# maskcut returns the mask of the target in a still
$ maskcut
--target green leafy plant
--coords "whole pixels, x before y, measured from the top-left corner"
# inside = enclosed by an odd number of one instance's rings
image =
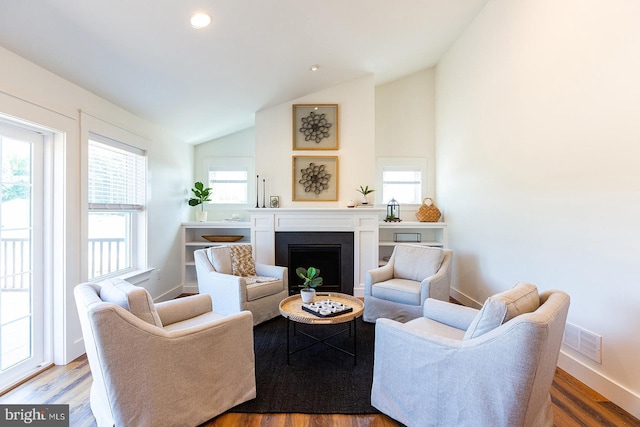
[[[306,269],[303,267],[297,267],[296,272],[297,276],[305,280],[304,284],[298,286],[304,288],[315,288],[322,285],[323,281],[323,278],[319,276],[320,270],[313,267]]]
[[[360,186],[360,188],[356,190],[364,196],[365,196],[375,191],[374,189],[369,189],[368,185],[364,187]]]
[[[191,190],[195,197],[190,198],[188,202],[189,206],[196,206],[201,205],[205,202],[211,201],[210,196],[211,188],[207,187],[205,188],[203,182],[196,182]],[[205,206],[201,206],[202,211]]]

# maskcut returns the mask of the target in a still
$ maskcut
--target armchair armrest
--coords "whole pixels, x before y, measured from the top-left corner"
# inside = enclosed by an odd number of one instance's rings
[[[441,265],[437,272],[431,276],[421,281],[421,298],[423,303],[428,298],[433,298],[444,301],[448,301],[450,294],[450,283],[452,252],[449,250],[445,250],[445,255]]]
[[[479,310],[473,308],[438,300],[429,297],[425,302],[423,312],[424,317],[428,318],[433,320],[461,330],[467,330],[469,326],[477,314]]]
[[[165,326],[195,317],[208,312],[212,312],[212,303],[211,296],[207,294],[200,294],[158,303],[154,305],[164,327]]]
[[[371,270],[367,271],[365,277],[365,295],[371,295],[371,288],[373,284],[392,279],[394,274],[393,264],[390,262],[384,266]]]
[[[212,270],[204,274],[200,274],[198,278],[198,284],[199,292],[209,294],[211,297],[214,311],[223,314],[230,314],[242,311],[243,304],[247,298],[246,283],[244,277],[220,273]]]
[[[259,276],[274,277],[279,279],[284,280],[287,275],[288,270],[287,267],[257,263],[255,263],[255,267],[256,273]]]

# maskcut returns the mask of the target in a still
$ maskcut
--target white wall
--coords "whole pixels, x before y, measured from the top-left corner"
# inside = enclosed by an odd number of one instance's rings
[[[640,416],[640,370],[638,366],[640,317],[640,174],[637,163],[640,156],[640,25],[640,2],[633,0],[524,0],[520,1],[492,0],[436,67],[437,195],[446,210],[450,231],[450,244],[455,253],[454,285],[460,299],[481,303],[488,295],[506,289],[522,279],[537,284],[542,290],[556,288],[566,291],[572,298],[568,321],[603,336],[602,365],[565,348],[559,365],[636,416]]]
[[[248,158],[253,159],[255,155],[255,128],[253,127],[207,142],[196,145],[194,149],[194,181],[200,181],[206,183],[208,179],[208,175],[209,159],[214,157],[235,158]],[[227,206],[212,204],[205,204],[204,208],[208,213],[208,221],[222,220],[236,214],[248,221],[249,217],[244,209],[255,207],[255,179],[251,178],[249,182],[249,203],[244,206]],[[195,221],[195,211],[201,207],[191,208],[190,217],[190,221]],[[250,175],[254,175],[252,170]],[[262,186],[260,194],[262,196]]]
[[[414,73],[406,77],[375,87],[375,120],[376,158],[413,158],[424,158],[425,172],[422,197],[435,197],[435,68],[430,68]],[[400,206],[401,219],[409,221],[416,221],[415,212],[420,205],[404,205]],[[382,190],[382,178],[381,171],[376,172],[376,188]],[[390,200],[382,200],[382,191],[375,193],[377,202],[386,205]]]
[[[8,115],[64,132],[67,137],[58,154],[64,167],[59,176],[63,182],[55,189],[54,200],[61,208],[61,215],[55,219],[54,231],[60,237],[55,255],[62,265],[55,265],[57,283],[56,308],[65,307],[65,316],[54,319],[56,340],[56,363],[66,363],[83,353],[82,338],[73,299],[73,288],[80,282],[87,279],[81,275],[81,264],[86,262],[86,244],[80,237],[87,234],[80,228],[87,222],[82,219],[86,195],[81,194],[83,178],[81,164],[81,143],[78,130],[81,110],[105,121],[145,137],[149,145],[142,148],[147,150],[149,171],[148,206],[148,266],[156,269],[150,281],[144,284],[154,298],[165,299],[180,293],[181,273],[179,228],[181,221],[186,220],[189,212],[186,202],[187,190],[191,184],[193,157],[193,148],[167,133],[158,126],[148,122],[37,66],[0,47],[0,114]]]
[[[356,188],[367,185],[372,186],[374,181],[375,141],[374,77],[371,75],[272,107],[256,112],[255,137],[255,157],[256,173],[266,179],[267,195],[279,195],[281,207],[314,208],[345,207],[350,199],[359,199]],[[292,151],[292,104],[339,104],[339,149],[328,151]],[[339,182],[337,202],[292,202],[292,157],[300,155],[329,156],[339,156]],[[260,189],[260,201],[262,197],[262,189]]]

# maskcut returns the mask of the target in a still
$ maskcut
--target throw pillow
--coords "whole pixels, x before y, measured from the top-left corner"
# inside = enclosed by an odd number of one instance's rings
[[[246,277],[247,276],[256,276],[255,263],[252,254],[252,245],[231,245],[229,247],[231,252],[232,272],[233,275]]]
[[[518,315],[535,311],[539,306],[539,294],[536,286],[528,283],[520,282],[510,289],[501,293],[495,295],[488,298],[480,311],[474,319],[467,330],[464,337],[465,340],[480,336],[494,329]]]

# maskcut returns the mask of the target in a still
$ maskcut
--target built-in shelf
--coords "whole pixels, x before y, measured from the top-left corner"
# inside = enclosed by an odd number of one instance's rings
[[[443,222],[419,222],[415,221],[387,222],[383,221],[379,223],[379,240],[378,244],[379,252],[379,266],[385,265],[392,253],[395,246],[405,244],[421,245],[445,248],[448,244],[447,237],[447,224]],[[393,239],[399,234],[403,234],[405,238]]]
[[[195,293],[198,291],[197,284],[197,279],[194,258],[193,254],[195,250],[203,248],[221,245],[251,243],[251,229],[250,222],[246,221],[219,221],[211,222],[188,222],[182,223],[182,284],[183,292],[188,293]],[[204,235],[219,235],[223,236],[236,235],[243,235],[242,239],[232,243],[222,242],[212,242],[204,239]]]

